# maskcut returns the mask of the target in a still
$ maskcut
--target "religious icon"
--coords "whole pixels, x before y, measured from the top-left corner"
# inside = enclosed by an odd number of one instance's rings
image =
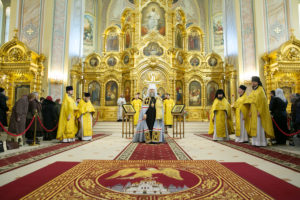
[[[123,104],[122,106],[126,114],[127,113],[132,113],[132,114],[136,113],[135,109],[134,108],[131,104]]]
[[[188,36],[188,50],[192,50],[191,51],[193,50],[200,51],[200,36],[198,32],[199,31],[193,30]]]
[[[105,97],[105,105],[108,106],[117,106],[118,90],[118,86],[116,82],[114,81],[110,81],[106,84]]]
[[[131,88],[131,84],[130,80],[126,80],[124,84],[124,93],[126,102],[130,102],[130,98]]]
[[[190,61],[190,64],[193,66],[199,66],[200,62],[198,58],[197,57],[193,57]]]
[[[165,92],[164,88],[160,87],[157,92],[158,92],[161,98],[164,99],[165,97]]]
[[[115,57],[111,57],[107,60],[107,64],[110,66],[115,66],[117,62],[117,61]]]
[[[283,87],[282,88],[282,89],[284,93],[284,95],[287,100],[290,99],[290,95],[292,94],[292,88],[290,87],[285,86]]]
[[[131,46],[131,34],[129,30],[127,30],[125,36],[125,49],[132,47]]]
[[[183,112],[185,105],[175,105],[172,110],[171,112],[175,114],[179,114]]]
[[[142,97],[143,99],[147,97],[147,93],[148,89],[146,86],[144,89],[143,87],[142,93]]]
[[[178,80],[176,82],[176,104],[183,104],[183,85],[182,81]]]
[[[124,64],[128,64],[129,62],[129,55],[125,55],[123,60]]]
[[[83,40],[83,44],[89,46],[93,46],[94,36],[94,17],[90,15],[86,14],[84,16],[84,32],[83,36],[84,36]]]
[[[94,58],[91,58],[89,62],[90,66],[95,67],[99,65],[99,61],[96,57],[92,57]]]
[[[219,50],[224,48],[224,44],[223,31],[223,17],[221,14],[216,16],[213,19],[213,36],[212,40],[213,44],[213,49],[215,49]]]
[[[89,82],[88,89],[88,90],[91,96],[90,99],[91,103],[96,106],[100,106],[100,84],[98,82],[94,81],[90,83]]]
[[[209,57],[208,64],[213,67],[217,65],[218,64],[218,60],[214,57],[211,57],[210,59]]]
[[[201,106],[201,86],[199,82],[197,81],[192,81],[189,86],[189,105],[192,106]]]
[[[108,36],[107,35],[107,39],[106,50],[109,51],[119,51],[119,37],[117,33],[115,32],[110,32]]]
[[[179,64],[183,64],[183,57],[181,53],[179,53],[177,57],[177,60]]]
[[[143,9],[142,14],[142,21],[141,32],[142,36],[143,36],[152,31],[154,31],[160,33],[161,35],[165,35],[165,13],[164,9],[159,6],[159,4],[152,2],[154,3],[150,3],[147,7]]]
[[[207,105],[210,106],[212,105],[215,98],[216,91],[217,91],[219,87],[217,83],[213,81],[212,81],[208,83],[207,86],[206,91],[207,89]]]
[[[183,42],[181,30],[177,28],[176,30],[175,37],[175,47],[178,48],[182,49],[183,47]]]
[[[21,98],[22,96],[30,94],[30,85],[19,85],[21,86],[16,86],[15,89],[15,102]]]
[[[163,50],[157,43],[153,42],[152,42],[148,44],[143,50],[144,55],[147,56],[161,56],[163,54]]]

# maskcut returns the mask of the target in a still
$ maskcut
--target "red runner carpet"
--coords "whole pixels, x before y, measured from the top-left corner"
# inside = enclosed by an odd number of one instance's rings
[[[169,136],[165,136],[166,143],[155,144],[137,143],[131,143],[122,150],[120,154],[116,156],[117,157],[113,160],[192,160],[190,156],[178,145],[174,139]]]
[[[14,200],[19,199],[29,193],[38,188],[52,179],[58,176],[76,165],[80,163],[78,162],[56,162],[54,163],[49,165],[36,171],[16,180],[1,187],[0,188],[0,195],[1,199],[6,200]]]
[[[29,164],[49,157],[66,151],[74,148],[88,143],[92,141],[76,141],[73,143],[62,143],[54,144],[54,145],[43,148],[43,147],[35,149],[32,149],[31,151],[23,153],[17,153],[17,155],[11,156],[6,158],[0,159],[0,174],[7,172],[12,170]],[[103,134],[95,134],[92,139],[96,140],[102,138],[109,135]]]
[[[222,164],[229,169],[245,179],[271,196],[276,199],[284,199],[288,200],[299,199],[300,195],[300,190],[299,188],[284,181],[252,166],[246,163],[220,163]]]
[[[279,152],[274,150],[268,149],[266,149],[270,147],[256,147],[246,143],[238,143],[233,140],[228,140],[230,141],[218,141],[218,143],[225,145],[230,147],[244,152],[260,158],[274,163],[290,169],[295,171],[300,172],[300,158],[295,156],[291,153],[281,151]],[[207,134],[195,134],[195,135],[206,138],[207,139],[212,140],[212,136]]]
[[[277,178],[254,167],[245,163],[221,163],[221,164],[252,184],[266,193],[275,199],[281,200],[293,200],[299,199],[300,193],[300,189],[284,181]],[[7,200],[11,200],[18,199],[28,194],[44,184],[65,172],[78,164],[78,162],[57,162],[34,172],[28,175],[18,179],[4,186],[0,187],[0,194],[1,198]]]
[[[172,150],[168,144],[169,143],[159,144],[151,144],[139,143],[129,160],[177,160],[176,156],[175,155]]]

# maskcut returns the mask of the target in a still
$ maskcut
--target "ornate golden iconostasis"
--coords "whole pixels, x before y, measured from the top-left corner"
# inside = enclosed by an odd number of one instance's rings
[[[282,88],[287,99],[290,102],[290,94],[295,93],[300,93],[300,40],[296,39],[292,33],[290,40],[284,43],[276,50],[270,53],[271,54],[266,54],[262,57],[265,63],[264,66],[264,74],[266,81],[266,90],[269,100],[270,98],[270,94],[271,90],[275,90],[278,88]],[[289,113],[292,105],[291,104],[289,103],[288,108]]]
[[[43,62],[45,59],[45,57],[36,53],[32,51],[23,43],[17,38],[17,29],[15,35],[12,40],[2,45],[0,49],[0,85],[6,89],[6,94],[9,98],[7,103],[10,110],[16,101],[21,97],[35,91],[36,92],[41,93],[42,78],[44,73],[44,69]]]
[[[83,91],[90,91],[92,102],[100,113],[100,120],[108,121],[117,119],[117,100],[120,94],[124,94],[127,102],[130,102],[136,92],[140,92],[143,98],[146,94],[149,83],[155,83],[159,92],[163,97],[165,93],[170,93],[172,98],[179,104],[185,104],[188,113],[187,118],[188,121],[202,121],[207,120],[207,116],[217,89],[221,88],[225,89],[226,95],[235,98],[236,96],[236,73],[232,66],[225,66],[221,57],[215,53],[208,54],[204,52],[203,31],[197,26],[192,26],[186,27],[186,19],[185,14],[180,8],[172,9],[172,1],[168,0],[144,0],[136,2],[135,9],[126,9],[123,13],[121,19],[121,26],[111,26],[106,29],[103,35],[104,45],[102,55],[95,53],[91,54],[86,57],[84,62],[80,62],[72,67],[71,74],[72,85],[75,89],[75,95],[80,97]]]

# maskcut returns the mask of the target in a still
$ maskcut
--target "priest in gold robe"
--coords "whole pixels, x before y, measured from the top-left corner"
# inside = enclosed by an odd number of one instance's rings
[[[84,140],[82,141],[92,140],[93,130],[92,132],[93,120],[93,115],[95,112],[94,106],[92,104],[90,100],[90,93],[85,93],[84,95],[84,99],[81,99],[81,100],[78,105],[78,109],[77,116],[79,124],[79,130],[77,135],[79,139]]]
[[[229,103],[225,97],[224,91],[220,89],[216,92],[215,98],[210,112],[211,119],[210,117],[210,119],[209,134],[213,134],[213,140],[217,141],[220,140],[229,140],[229,134],[233,134],[233,127],[231,111],[231,107]]]
[[[166,99],[164,101],[164,120],[165,126],[172,126],[173,124],[173,117],[171,113],[173,108],[175,105],[175,104],[174,100],[170,98],[170,94],[167,93],[166,95]]]
[[[245,104],[249,104],[250,106],[250,111],[249,115],[250,119],[250,129],[249,136],[252,137],[252,145],[255,146],[267,146],[267,137],[272,138],[274,138],[274,132],[272,124],[272,122],[269,110],[268,101],[263,87],[259,77],[255,76],[253,77],[252,78],[252,91],[245,102]]]
[[[134,125],[136,126],[138,123],[139,116],[142,105],[142,101],[139,97],[139,93],[138,92],[135,96],[134,100],[131,103],[134,108],[136,112],[134,116]]]
[[[150,84],[148,90],[147,95],[143,102],[142,108],[139,116],[139,120],[137,126],[136,131],[133,138],[133,142],[138,142],[155,143],[159,143],[164,142],[164,116],[163,103],[161,97],[157,95],[156,85],[154,84]]]
[[[241,84],[238,90],[238,93],[240,96],[234,104],[233,107],[235,111],[236,123],[236,129],[235,133],[236,135],[235,142],[248,142],[249,138],[248,140],[249,124],[250,126],[249,122],[250,120],[248,116],[249,110],[249,105],[245,104],[244,104],[247,99],[247,96],[245,92],[247,88],[246,86],[242,85]]]
[[[62,142],[74,142],[75,140],[75,136],[76,134],[78,129],[75,121],[76,115],[76,113],[78,109],[74,100],[72,97],[73,93],[73,87],[71,86],[67,86],[66,89],[66,93],[63,100],[59,119],[59,123],[57,133],[57,139],[61,141]]]

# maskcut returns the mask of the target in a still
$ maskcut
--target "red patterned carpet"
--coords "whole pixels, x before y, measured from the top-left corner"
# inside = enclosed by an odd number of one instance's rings
[[[157,144],[135,143],[131,143],[126,147],[124,149],[114,160],[191,160],[190,156],[178,145],[174,139],[168,136],[166,136],[166,143]]]
[[[24,199],[85,199],[101,199],[100,195],[107,195],[102,199],[163,199],[168,198],[173,199],[174,195],[180,199],[200,199],[280,199],[288,200],[299,199],[300,193],[300,189],[258,169],[245,163],[222,163],[220,164],[215,161],[111,161],[85,161],[79,164],[75,162],[57,162],[10,183],[0,188],[0,197],[7,200],[18,199],[27,195]],[[135,195],[122,192],[114,192],[125,185],[128,187],[133,181],[131,180],[139,181],[140,177],[135,173],[128,174],[120,173],[115,173],[132,167],[139,168],[139,172],[144,172],[146,167],[152,169],[150,173],[156,182],[160,182],[165,187],[173,188],[173,193],[159,196],[151,195]],[[162,171],[166,168],[171,168],[180,172],[179,177],[176,175],[169,175]],[[180,192],[174,192],[175,186],[181,190]],[[160,173],[155,173],[155,169],[161,169]],[[125,179],[133,175],[137,175],[132,179]],[[170,181],[172,181],[172,186],[170,187]],[[117,184],[116,188],[111,186]],[[54,190],[48,189],[56,187]],[[98,192],[96,196],[94,192]],[[185,185],[185,188],[180,186]],[[104,191],[99,193],[99,190]]]
[[[40,147],[27,151],[19,152],[12,155],[11,154],[4,156],[0,160],[0,174],[7,172],[12,170],[29,164],[49,157],[66,151],[77,147],[92,142],[90,141],[77,141],[73,143],[59,143],[46,147]],[[109,135],[103,134],[97,134],[92,137],[94,141],[102,138],[107,136]]]
[[[228,140],[230,141],[218,141],[218,143],[225,145],[230,147],[244,152],[260,158],[274,163],[290,169],[295,171],[300,172],[300,156],[296,154],[286,152],[278,150],[272,149],[269,148],[271,147],[256,147],[246,143],[238,143],[232,140]],[[196,135],[207,139],[212,140],[212,136],[207,134],[194,134]]]

